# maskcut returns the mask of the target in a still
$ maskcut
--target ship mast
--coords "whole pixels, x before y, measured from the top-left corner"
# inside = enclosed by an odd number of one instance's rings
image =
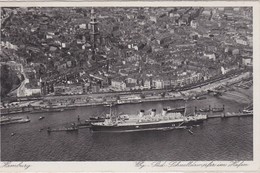
[[[186,99],[185,102],[184,109],[185,107],[184,112],[184,116],[186,116],[186,113],[187,109],[186,111],[187,107],[186,105],[187,101]]]

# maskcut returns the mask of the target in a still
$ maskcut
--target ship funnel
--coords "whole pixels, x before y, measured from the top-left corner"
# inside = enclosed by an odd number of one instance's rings
[[[162,116],[165,116],[167,112],[167,108],[163,108],[162,112]]]
[[[145,110],[144,112],[144,110],[140,110],[139,115],[139,117],[143,117],[144,115]]]
[[[151,111],[151,115],[152,117],[156,115],[156,109],[152,109]]]

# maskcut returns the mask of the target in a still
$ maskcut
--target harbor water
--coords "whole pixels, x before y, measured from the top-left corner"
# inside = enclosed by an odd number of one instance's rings
[[[109,107],[101,106],[93,106],[91,107],[79,107],[74,110],[60,112],[32,114],[28,113],[13,115],[10,116],[27,116],[31,119],[31,123],[5,125],[1,127],[1,160],[4,161],[139,161],[143,160],[152,161],[159,160],[180,161],[199,160],[203,161],[214,160],[253,160],[253,117],[237,117],[225,119],[218,118],[205,121],[203,125],[192,129],[192,134],[187,129],[183,129],[168,131],[149,131],[129,133],[92,133],[87,129],[79,129],[79,131],[67,132],[53,132],[49,134],[45,131],[49,127],[54,128],[59,127],[63,127],[77,121],[78,114],[82,122],[90,117],[96,115],[100,115],[104,112],[109,113]],[[147,112],[153,108],[159,112],[165,107],[176,107],[183,106],[184,101],[167,101],[163,102],[152,102],[133,104],[117,105],[114,110],[118,113],[137,114],[141,108]],[[188,101],[187,106],[187,113],[193,112],[195,107],[200,108],[208,108],[209,103],[213,107],[222,107],[224,103],[226,111],[233,112],[237,112],[247,105],[232,101],[208,96],[209,99]],[[39,116],[44,116],[44,119],[39,120]],[[12,132],[16,134],[11,136]]]

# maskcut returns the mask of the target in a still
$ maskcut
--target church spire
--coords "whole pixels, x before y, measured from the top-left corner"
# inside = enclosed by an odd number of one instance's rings
[[[95,53],[97,45],[97,37],[99,34],[98,26],[98,22],[96,18],[96,14],[94,8],[92,8],[91,11],[91,18],[90,25],[91,29],[90,33],[91,37],[92,51],[92,57],[94,58]]]

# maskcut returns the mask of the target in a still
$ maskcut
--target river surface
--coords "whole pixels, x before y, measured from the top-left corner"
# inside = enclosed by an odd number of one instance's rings
[[[79,107],[75,110],[55,113],[20,114],[11,116],[27,116],[31,119],[31,123],[6,125],[1,127],[1,160],[4,161],[138,161],[144,160],[149,161],[161,161],[165,160],[172,161],[182,161],[199,160],[203,161],[214,160],[253,160],[253,117],[248,117],[221,119],[220,118],[206,120],[202,126],[192,128],[193,134],[184,129],[169,131],[151,131],[127,133],[92,133],[87,129],[81,129],[77,132],[53,132],[49,134],[45,130],[39,131],[41,129],[61,127],[76,121],[79,114],[81,121],[85,120],[94,115],[100,114],[103,112],[109,112],[109,107],[97,106],[95,107]],[[193,112],[195,105],[199,108],[207,108],[210,103],[212,107],[221,107],[225,104],[226,111],[231,112],[242,110],[245,105],[237,102],[208,96],[208,99],[202,100],[188,101],[187,106],[188,112]],[[134,114],[138,113],[140,109],[149,110],[155,107],[159,113],[165,106],[176,107],[185,104],[181,101],[167,101],[163,102],[155,102],[121,105],[116,107],[116,111],[130,114]],[[39,116],[45,116],[45,119],[39,120]],[[12,137],[11,133],[16,133]]]

